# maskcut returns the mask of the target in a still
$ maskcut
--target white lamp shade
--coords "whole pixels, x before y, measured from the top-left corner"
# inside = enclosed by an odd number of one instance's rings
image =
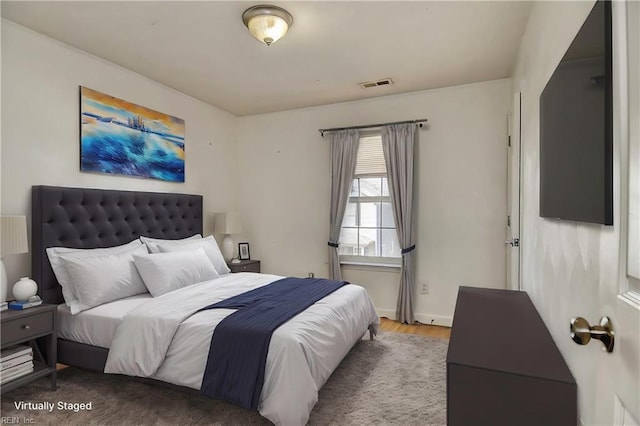
[[[242,232],[242,227],[240,219],[238,214],[234,212],[222,212],[220,213],[216,213],[214,217],[214,232],[218,234],[234,234]]]
[[[0,249],[2,255],[9,254],[27,253],[28,250],[26,216],[2,216],[0,219],[0,241],[1,239]]]

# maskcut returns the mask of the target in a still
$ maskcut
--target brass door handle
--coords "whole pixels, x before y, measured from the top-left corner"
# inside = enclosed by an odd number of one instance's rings
[[[591,327],[585,318],[579,317],[571,319],[570,335],[574,342],[581,345],[585,345],[589,343],[592,338],[600,340],[605,345],[603,349],[608,352],[612,352],[614,347],[615,334],[611,321],[607,316],[603,316],[600,321],[600,324]]]

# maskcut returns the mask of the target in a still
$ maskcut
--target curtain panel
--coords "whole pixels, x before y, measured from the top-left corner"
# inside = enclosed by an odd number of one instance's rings
[[[342,131],[331,131],[330,136],[331,164],[331,187],[330,210],[329,258],[329,267],[330,279],[341,280],[342,278],[338,253],[338,244],[343,218],[352,184],[356,164],[359,138],[358,130],[344,130]]]
[[[381,132],[382,142],[387,170],[389,191],[399,244],[402,248],[402,254],[401,275],[397,305],[396,316],[398,321],[410,324],[414,322],[413,301],[413,290],[415,270],[414,260],[415,238],[415,228],[413,216],[414,144],[416,135],[416,124],[396,124],[383,127]]]

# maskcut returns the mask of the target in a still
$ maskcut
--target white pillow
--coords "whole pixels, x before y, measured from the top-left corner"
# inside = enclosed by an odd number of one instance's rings
[[[61,255],[60,257],[70,279],[69,285],[77,299],[69,305],[72,314],[112,301],[147,292],[146,288],[133,262],[134,255],[144,255],[147,251],[145,245],[139,245],[136,249],[122,253],[79,257],[71,255]]]
[[[230,271],[213,235],[197,240],[166,244],[167,243],[159,244],[149,243],[147,245],[151,253],[164,253],[189,250],[194,250],[198,248],[203,248],[205,253],[213,265],[219,275],[224,275],[230,272]]]
[[[62,262],[61,257],[63,255],[68,257],[81,258],[90,256],[116,254],[122,253],[137,249],[142,246],[141,240],[135,239],[128,243],[123,245],[105,248],[87,249],[80,249],[60,247],[51,247],[46,249],[47,255],[54,273],[58,281],[61,286],[64,299],[67,306],[71,307],[71,304],[77,302],[77,298],[69,284],[70,280],[68,273]]]
[[[139,237],[140,241],[145,244],[151,243],[156,244],[171,244],[182,243],[200,239],[202,239],[202,234],[195,234],[191,236],[183,239],[172,240],[166,239],[160,239],[143,236]]]
[[[194,250],[168,253],[134,255],[134,262],[147,288],[152,296],[156,297],[168,292],[197,283],[214,279],[219,277],[215,269],[202,248],[198,248]]]

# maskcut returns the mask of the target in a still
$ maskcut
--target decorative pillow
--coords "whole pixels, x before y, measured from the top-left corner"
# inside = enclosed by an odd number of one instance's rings
[[[68,275],[69,285],[77,299],[69,305],[72,314],[112,301],[147,292],[146,288],[133,262],[134,255],[144,255],[147,251],[145,245],[140,245],[136,248],[123,253],[80,257],[71,255],[61,255],[60,257]]]
[[[193,241],[187,241],[179,243],[165,244],[157,244],[149,243],[148,248],[151,253],[164,253],[189,250],[194,250],[198,248],[203,248],[205,253],[213,265],[219,275],[224,275],[230,272],[230,270],[227,265],[214,237],[209,235],[208,237]]]
[[[71,307],[71,304],[76,302],[77,298],[69,284],[70,280],[68,273],[62,262],[61,257],[63,255],[68,257],[79,258],[101,255],[117,254],[126,252],[137,249],[143,245],[137,238],[128,243],[123,245],[105,248],[87,249],[80,249],[61,247],[51,247],[46,249],[47,255],[54,273],[58,281],[61,286],[64,299],[67,306]]]
[[[178,244],[192,241],[202,239],[202,234],[195,234],[191,236],[183,239],[172,240],[168,239],[160,239],[143,236],[140,236],[140,241],[143,243],[148,245],[149,243],[156,244]]]
[[[218,278],[218,274],[202,248],[198,248],[194,250],[167,253],[134,255],[134,262],[147,288],[152,296],[156,297],[171,291],[201,282]]]

